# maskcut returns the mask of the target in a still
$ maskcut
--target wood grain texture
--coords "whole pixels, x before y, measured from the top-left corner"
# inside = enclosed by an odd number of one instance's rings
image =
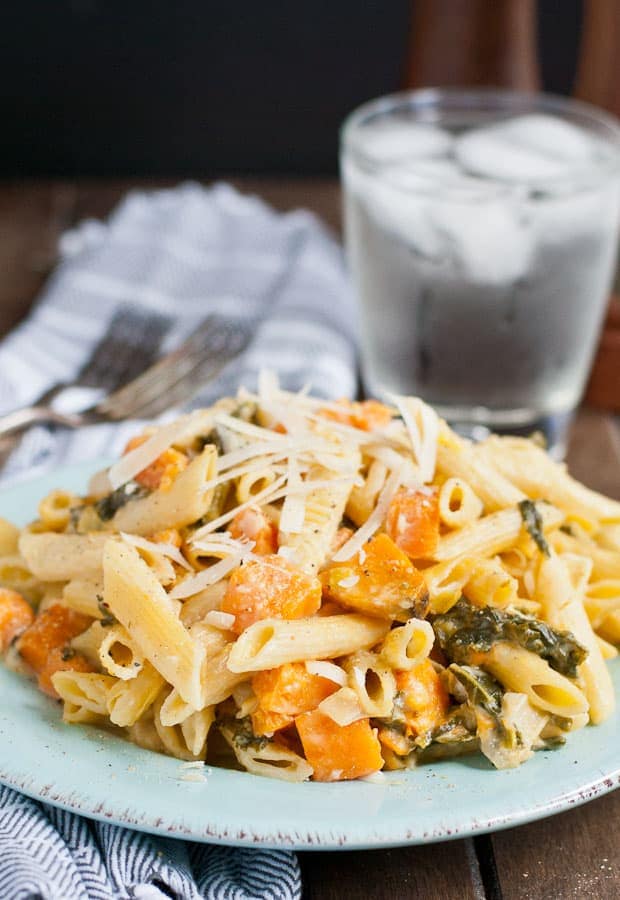
[[[541,85],[537,58],[535,0],[494,0],[493,4],[484,0],[414,0],[412,14],[411,42],[404,83],[404,87],[467,86],[502,87],[530,91],[535,90]]]
[[[524,827],[495,834],[492,839],[502,900],[617,900],[620,896],[620,840],[617,824],[620,820],[620,790],[577,809]]]
[[[70,222],[74,191],[70,186],[52,182],[11,182],[0,185],[0,270],[2,277],[0,284],[0,333],[12,328],[26,312],[53,266],[58,235]]]
[[[484,894],[476,873],[475,857],[472,866],[471,841],[454,841],[428,846],[358,852],[318,853],[301,853],[300,858],[305,900],[406,900],[484,900]]]

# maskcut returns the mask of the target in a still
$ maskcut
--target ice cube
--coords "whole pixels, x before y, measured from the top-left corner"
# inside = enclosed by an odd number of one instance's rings
[[[345,180],[349,188],[353,188],[376,223],[396,239],[401,241],[412,251],[449,274],[485,284],[509,284],[522,277],[527,271],[532,255],[532,233],[522,215],[521,190],[504,192],[501,197],[484,197],[484,191],[488,186],[465,176],[451,160],[420,161],[388,167],[381,178],[364,174],[352,164],[344,166]]]
[[[385,120],[379,123],[362,126],[356,136],[356,145],[361,153],[377,162],[392,162],[398,160],[425,157],[436,157],[447,155],[451,150],[453,139],[449,132],[432,125],[401,120]]]
[[[506,181],[519,182],[542,181],[583,173],[584,169],[595,162],[597,154],[595,144],[585,132],[573,125],[560,119],[544,115],[527,115],[469,132],[458,138],[455,143],[455,156],[465,171],[476,175]]]
[[[427,213],[430,225],[441,245],[442,254],[456,274],[469,281],[489,285],[509,285],[525,276],[532,260],[534,246],[532,230],[528,221],[523,217],[520,200],[516,198],[506,197],[486,200],[480,198],[474,202],[470,200],[438,199],[429,207]]]

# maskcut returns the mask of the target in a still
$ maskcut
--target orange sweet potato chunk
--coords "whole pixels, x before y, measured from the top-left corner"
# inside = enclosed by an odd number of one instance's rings
[[[439,515],[438,494],[437,490],[420,490],[402,487],[395,495],[389,507],[386,519],[386,532],[398,546],[412,559],[422,559],[431,557],[436,550],[439,537]]]
[[[259,705],[251,715],[252,729],[254,734],[259,737],[266,736],[270,736],[294,723],[294,716],[287,715],[264,709]]]
[[[270,617],[294,619],[313,615],[319,608],[321,601],[321,583],[317,577],[304,574],[288,561],[276,555],[267,555],[261,560],[253,560],[233,571],[221,607],[222,611],[233,614],[236,618],[232,630],[239,634],[254,622]]]
[[[278,547],[278,528],[259,508],[249,507],[238,512],[232,521],[229,529],[232,537],[236,539],[246,539],[254,542],[253,552],[258,555],[265,555],[274,554]]]
[[[50,653],[54,650],[66,647],[72,639],[86,630],[93,621],[91,617],[84,615],[59,604],[54,604],[39,613],[32,623],[22,634],[17,643],[17,648],[24,661],[38,674],[45,669]]]
[[[19,593],[5,588],[0,588],[0,654],[7,649],[14,638],[32,624],[34,617],[33,609]]]
[[[95,669],[85,657],[80,654],[75,653],[68,656],[66,648],[56,647],[49,652],[45,665],[38,674],[38,685],[41,690],[50,696],[57,699],[59,696],[56,691],[51,680],[52,676],[55,672],[67,670],[82,672],[92,672],[96,671]]]
[[[178,475],[187,467],[189,460],[185,454],[169,446],[156,460],[135,476],[135,480],[144,487],[150,490],[160,489],[164,491],[169,489]],[[129,452],[142,444],[148,439],[150,435],[138,435],[131,439],[126,446],[125,453]]]
[[[422,616],[426,610],[428,595],[423,575],[418,571],[407,556],[387,534],[379,534],[366,543],[361,551],[345,562],[334,563],[323,570],[320,576],[326,598],[347,607],[355,609],[367,614],[404,622],[413,615]]]
[[[383,428],[392,420],[392,413],[388,407],[376,400],[357,401],[353,402],[342,398],[338,403],[342,409],[326,408],[319,410],[319,414],[326,419],[351,426],[366,431],[371,431]]]
[[[252,716],[253,731],[257,734],[271,733],[285,727],[293,721],[293,717],[316,708],[320,702],[337,690],[339,686],[331,680],[308,672],[303,662],[296,662],[283,665],[277,668],[257,673],[252,680],[252,687],[258,701],[258,708]]]
[[[426,659],[409,671],[401,671],[396,674],[397,690],[403,693],[403,709],[408,728],[414,735],[419,735],[435,729],[443,720],[448,710],[449,704],[449,697],[441,681],[430,660]]]
[[[314,770],[313,779],[317,781],[338,781],[354,779],[366,776],[380,770],[383,765],[380,744],[375,730],[370,728],[369,719],[362,719],[345,726],[340,726],[317,709],[297,716],[295,722],[303,747],[305,757]]]

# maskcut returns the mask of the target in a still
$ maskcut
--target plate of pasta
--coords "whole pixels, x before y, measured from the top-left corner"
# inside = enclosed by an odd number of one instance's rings
[[[94,817],[158,833],[226,843],[329,848],[375,847],[444,839],[525,822],[570,807],[620,784],[615,694],[620,685],[620,503],[580,485],[533,440],[494,436],[475,444],[459,436],[418,398],[331,402],[282,390],[271,375],[262,375],[255,394],[246,390],[163,425],[139,428],[120,459],[69,468],[3,490],[0,506],[0,780],[36,797]]]

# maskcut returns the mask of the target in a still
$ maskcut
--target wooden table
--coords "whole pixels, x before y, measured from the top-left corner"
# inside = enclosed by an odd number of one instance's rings
[[[571,811],[540,822],[487,836],[418,847],[367,852],[301,853],[305,898],[319,900],[368,898],[466,900],[557,900],[587,898],[617,900],[620,896],[620,839],[616,823],[620,822],[620,790]],[[139,181],[15,182],[0,184],[0,336],[24,317],[54,264],[58,235],[67,227],[87,216],[105,216],[128,188],[137,186]],[[590,485],[620,499],[620,431],[612,417],[590,410],[580,411],[570,444],[569,462],[575,474]],[[265,180],[248,178],[235,181],[242,190],[256,192],[279,209],[286,210],[302,206],[312,209],[338,233],[340,228],[340,207],[337,183],[330,180]]]

